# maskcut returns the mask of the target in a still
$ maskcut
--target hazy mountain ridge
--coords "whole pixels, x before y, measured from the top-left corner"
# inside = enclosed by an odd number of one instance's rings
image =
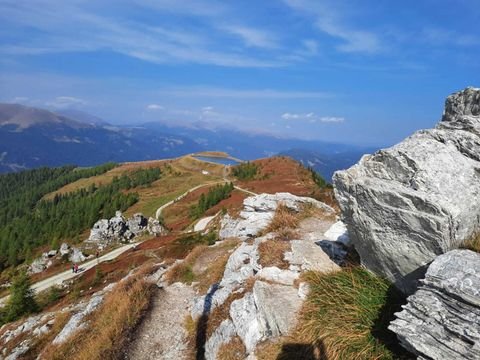
[[[185,137],[157,132],[153,134],[148,130],[140,128],[118,128],[77,121],[46,110],[26,107],[21,105],[11,104],[0,104],[0,172],[16,171],[22,169],[33,168],[43,166],[57,166],[67,164],[76,164],[82,166],[89,166],[111,161],[132,161],[174,157],[203,149],[197,143]]]
[[[292,157],[307,166],[311,165],[325,177],[330,179],[334,171],[348,167],[357,161],[369,149],[350,145],[309,140],[280,138],[272,135],[248,133],[237,129],[169,126],[159,122],[153,122],[132,126],[115,126],[96,116],[77,110],[60,110],[56,113],[46,110],[14,104],[0,104],[0,172],[7,172],[43,166],[58,166],[68,164],[75,164],[81,166],[91,166],[110,161],[121,162],[171,158],[203,150],[212,150],[223,151],[242,159],[248,160],[280,154]]]

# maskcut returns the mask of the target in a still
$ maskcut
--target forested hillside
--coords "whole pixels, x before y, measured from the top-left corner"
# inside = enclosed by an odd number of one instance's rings
[[[97,187],[93,185],[67,194],[57,195],[52,200],[41,200],[45,195],[67,184],[79,179],[102,174],[116,166],[113,162],[93,168],[82,169],[69,166],[58,168],[44,168],[0,176],[0,270],[10,265],[14,266],[30,258],[34,249],[45,244],[49,244],[54,248],[58,246],[61,240],[76,237],[100,218],[112,216],[116,210],[125,210],[138,200],[138,195],[134,192],[127,190],[150,184],[161,176],[160,169],[156,168],[135,171],[114,178],[110,184]]]

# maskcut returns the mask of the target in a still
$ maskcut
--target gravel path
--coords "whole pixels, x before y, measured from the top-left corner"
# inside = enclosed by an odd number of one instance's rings
[[[131,337],[135,339],[130,346],[125,358],[131,360],[179,360],[188,358],[187,343],[187,336],[184,326],[184,321],[189,312],[195,293],[191,287],[180,283],[176,283],[159,290],[153,302],[152,307],[135,334]]]

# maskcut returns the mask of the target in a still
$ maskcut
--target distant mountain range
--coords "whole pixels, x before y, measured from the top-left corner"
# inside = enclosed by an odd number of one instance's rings
[[[342,144],[281,138],[270,135],[252,134],[232,129],[207,129],[200,127],[191,127],[169,126],[156,122],[148,123],[137,126],[114,126],[95,116],[81,111],[67,110],[56,112],[14,104],[0,104],[0,172],[7,172],[42,166],[57,166],[67,164],[75,164],[81,166],[89,166],[111,161],[117,162],[169,158],[204,150],[212,150],[225,151],[236,157],[247,160],[279,154],[290,156],[317,170],[329,180],[334,170],[347,167],[356,162],[363,153],[375,150]]]

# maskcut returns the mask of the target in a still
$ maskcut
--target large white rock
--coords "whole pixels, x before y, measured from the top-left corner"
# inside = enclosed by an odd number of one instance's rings
[[[222,220],[219,235],[221,239],[236,237],[236,238],[245,239],[256,236],[269,225],[274,216],[276,210],[279,204],[283,204],[293,211],[300,211],[302,204],[309,203],[323,210],[329,214],[333,214],[334,210],[329,206],[312,198],[295,196],[289,193],[278,193],[274,194],[261,194],[246,198],[243,203],[244,207],[238,219],[234,219],[227,214]]]
[[[390,324],[389,329],[396,333],[402,345],[417,355],[421,358],[437,360],[456,359],[480,360],[480,254],[465,250],[453,250],[437,258],[429,267],[421,286],[413,295],[408,298],[408,302],[403,311],[396,314],[397,318]]]
[[[412,293],[423,274],[425,266],[437,256],[457,247],[480,229],[480,136],[480,89],[468,88],[447,98],[443,119],[435,129],[419,131],[395,146],[363,157],[360,162],[347,170],[336,172],[334,178],[335,193],[348,229],[350,238],[359,254],[363,265],[395,282],[400,289]]]

